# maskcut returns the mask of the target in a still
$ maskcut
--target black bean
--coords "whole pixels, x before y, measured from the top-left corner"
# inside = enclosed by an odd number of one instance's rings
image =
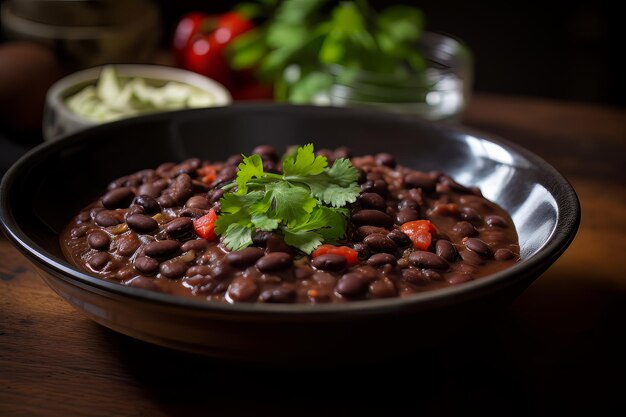
[[[155,186],[151,183],[148,183],[141,185],[138,190],[139,195],[144,195],[149,196],[153,198],[155,198],[159,197],[161,193],[161,189]]]
[[[142,214],[133,214],[126,219],[129,227],[133,230],[139,233],[148,233],[158,228],[158,224],[156,220],[149,216]]]
[[[351,150],[347,147],[343,146],[335,149],[334,153],[334,157],[338,159],[339,158],[351,158],[352,154]]]
[[[367,193],[375,193],[380,195],[384,197],[387,195],[388,191],[387,185],[384,180],[380,179],[381,180],[369,180],[361,184],[361,188],[362,192]]]
[[[277,166],[274,162],[270,160],[264,159],[262,163],[263,168],[264,172],[269,172],[276,173],[276,170]]]
[[[370,294],[375,298],[385,298],[392,297],[396,295],[397,291],[393,282],[388,278],[385,277],[370,284],[369,289]]]
[[[333,163],[335,159],[335,156],[333,151],[329,149],[324,148],[317,150],[315,153],[316,156],[322,156],[326,158],[329,164],[329,165]]]
[[[265,243],[266,251],[267,253],[280,252],[291,254],[293,253],[293,249],[285,242],[283,237],[275,233],[271,233],[267,238]]]
[[[449,265],[445,259],[440,256],[430,252],[422,251],[415,251],[409,255],[409,260],[413,265],[421,267],[437,269],[447,269]]]
[[[257,296],[259,290],[258,286],[252,279],[242,278],[235,278],[229,286],[227,294],[230,299],[236,302],[253,301]]]
[[[102,210],[97,213],[94,220],[97,225],[104,227],[108,227],[117,225],[122,223],[122,219],[120,215],[114,212],[106,210]]]
[[[128,283],[132,287],[144,289],[152,291],[159,291],[160,289],[158,285],[154,280],[154,279],[141,276],[138,276]]]
[[[292,288],[278,287],[277,288],[269,289],[262,292],[259,297],[259,301],[270,303],[291,303],[296,301],[297,292]]]
[[[375,156],[375,160],[377,164],[391,168],[395,168],[397,163],[396,164],[396,160],[394,156],[388,153],[380,153]]]
[[[372,266],[377,267],[388,264],[391,265],[395,265],[397,261],[394,255],[386,253],[379,253],[373,255],[367,260],[367,264]]]
[[[152,214],[159,213],[161,210],[159,203],[152,197],[148,195],[140,195],[133,199],[133,204],[141,206],[146,214]]]
[[[483,241],[477,238],[468,238],[463,241],[466,248],[485,257],[491,256],[492,252],[490,247]]]
[[[135,196],[133,192],[130,188],[123,187],[117,188],[110,191],[103,196],[102,201],[103,206],[108,209],[127,208],[130,204]]]
[[[175,169],[173,177],[176,177],[182,175],[187,175],[192,179],[197,177],[198,176],[198,172],[193,168],[187,165],[180,165]]]
[[[405,176],[404,181],[406,188],[420,188],[427,192],[434,191],[436,186],[437,180],[432,176],[428,174],[419,172],[414,172]]]
[[[140,272],[147,275],[151,275],[157,272],[159,268],[159,263],[156,259],[146,256],[140,256],[135,259],[134,264],[135,268]]]
[[[446,280],[449,284],[454,285],[462,283],[469,281],[470,281],[474,278],[469,274],[461,273],[454,273],[447,276]]]
[[[179,242],[172,240],[162,240],[149,243],[145,246],[144,250],[146,255],[157,258],[163,258],[175,255],[179,250],[181,246]]]
[[[370,234],[362,241],[374,252],[396,253],[397,247],[394,241],[385,235],[381,234]]]
[[[139,171],[134,174],[133,175],[141,179],[146,182],[148,181],[152,181],[158,177],[156,170],[152,169],[144,169]]]
[[[394,229],[386,236],[388,237],[400,248],[404,248],[409,247],[412,243],[411,239],[405,233],[398,229]]]
[[[412,268],[407,268],[402,271],[402,279],[405,281],[415,285],[429,285],[430,281],[420,270]]]
[[[441,257],[450,262],[456,260],[458,253],[454,245],[447,240],[441,239],[436,242],[436,254]]]
[[[267,145],[260,145],[256,147],[255,147],[252,152],[253,154],[257,154],[261,156],[264,156],[269,159],[275,162],[279,161],[279,156],[276,150],[273,146]]]
[[[187,269],[186,275],[190,277],[193,277],[198,275],[203,276],[211,275],[212,270],[209,266],[203,265],[195,265]]]
[[[233,155],[232,155],[226,160],[226,164],[229,165],[238,166],[243,160],[243,158],[241,154],[235,154]]]
[[[232,268],[224,261],[216,263],[212,266],[211,275],[212,276],[217,279],[224,279],[228,278],[232,276],[233,272]]]
[[[110,244],[110,240],[109,236],[105,233],[101,231],[92,231],[87,237],[87,242],[92,249],[105,251],[108,250],[109,244]]]
[[[419,212],[414,209],[407,208],[400,210],[396,215],[396,223],[400,225],[411,221],[418,220],[420,217]]]
[[[80,237],[86,236],[85,235],[89,229],[87,226],[84,225],[73,228],[71,231],[71,234],[70,234],[72,238],[82,238]]]
[[[135,233],[131,233],[120,236],[116,239],[116,243],[117,247],[116,253],[121,256],[129,257],[132,256],[139,247],[142,244]]]
[[[507,227],[507,221],[502,217],[498,215],[487,215],[489,216],[485,216],[484,220],[487,225],[493,227],[498,227],[503,228]]]
[[[469,194],[475,194],[476,190],[473,190],[466,187],[455,181],[449,176],[444,175],[439,178],[439,184],[449,189],[454,190],[460,193]]]
[[[124,215],[124,218],[127,219],[130,215],[137,214],[144,214],[145,212],[144,208],[140,205],[132,204],[129,208]]]
[[[499,248],[494,254],[494,259],[498,260],[499,261],[509,260],[515,258],[516,255],[510,250],[505,248]]]
[[[159,269],[161,274],[167,278],[176,279],[183,277],[187,271],[188,267],[185,263],[173,260],[169,260],[161,264]]]
[[[373,193],[363,193],[359,196],[358,201],[362,207],[368,209],[372,209],[384,212],[387,208],[385,200],[379,194]]]
[[[335,290],[337,293],[345,297],[354,297],[362,295],[366,293],[369,287],[369,283],[361,273],[355,272],[351,272],[342,276],[338,281]]]
[[[316,257],[311,261],[311,265],[316,268],[320,270],[333,271],[338,272],[342,270],[347,266],[347,262],[346,258],[340,255],[334,254],[325,254]]]
[[[256,263],[258,269],[263,272],[269,272],[281,270],[290,267],[292,264],[292,257],[289,253],[281,252],[274,252],[266,255],[260,258]]]
[[[176,201],[172,195],[168,193],[163,193],[157,200],[161,207],[168,208],[173,207],[177,205]]]
[[[178,216],[181,217],[185,217],[193,219],[197,219],[205,215],[208,211],[203,209],[191,208],[187,207],[178,212]]]
[[[358,225],[367,225],[383,227],[391,227],[393,224],[393,219],[387,214],[380,211],[375,210],[365,209],[366,210],[361,210],[353,214],[351,218],[354,223]]]
[[[172,162],[166,162],[161,164],[157,167],[156,171],[159,175],[166,176],[176,167],[176,164]]]
[[[186,217],[181,217],[172,220],[165,225],[163,229],[170,237],[175,238],[180,238],[190,234],[194,227],[193,222],[190,218]]]
[[[170,182],[168,179],[164,178],[160,178],[152,183],[152,185],[153,185],[161,190],[167,188]]]
[[[411,198],[406,198],[401,200],[398,204],[398,208],[401,210],[406,209],[410,209],[419,210],[419,205],[417,201]]]
[[[193,181],[192,179],[193,192],[196,193],[205,193],[209,191],[211,187],[200,180],[194,179]]]
[[[216,189],[208,192],[207,196],[209,200],[209,203],[213,204],[214,203],[220,200],[223,196],[225,192],[224,190],[220,189]]]
[[[208,243],[206,240],[202,239],[195,239],[187,241],[181,245],[181,250],[182,252],[186,252],[191,250],[198,251],[198,252],[203,250],[207,247]]]
[[[475,236],[479,233],[474,226],[470,223],[466,221],[460,221],[453,226],[452,231],[461,237],[470,237]]]
[[[474,224],[479,224],[481,220],[481,217],[477,210],[473,208],[469,207],[464,207],[460,209],[460,217],[465,220]]]
[[[219,173],[213,185],[214,187],[219,185],[222,184],[229,182],[235,178],[237,174],[237,168],[233,166],[226,166],[222,168],[222,169]]]
[[[97,252],[90,257],[87,262],[92,269],[95,270],[100,270],[104,268],[108,262],[110,258],[109,254],[105,252]]]
[[[429,279],[431,281],[438,281],[442,280],[442,277],[440,273],[434,270],[428,269],[424,269],[421,271],[425,278]]]
[[[185,207],[193,208],[206,209],[210,208],[210,204],[208,198],[207,198],[203,196],[193,196],[189,198],[185,204]]]
[[[193,194],[193,190],[192,181],[190,176],[186,174],[182,174],[177,176],[175,181],[171,189],[171,195],[179,206],[185,203]]]
[[[260,248],[254,247],[248,247],[237,251],[231,252],[226,255],[226,259],[231,266],[240,268],[244,268],[254,264],[256,261],[264,255],[264,251]]]
[[[253,245],[261,247],[265,247],[269,238],[273,235],[275,235],[274,233],[265,231],[259,231],[253,235],[252,239]]]
[[[477,253],[470,250],[463,250],[459,252],[460,256],[465,263],[471,267],[475,267],[481,265],[485,263],[484,257]]]
[[[371,234],[377,233],[378,234],[386,234],[388,231],[385,229],[380,227],[372,226],[361,226],[356,229],[356,230],[354,234],[354,238],[358,241],[362,241],[366,237]]]

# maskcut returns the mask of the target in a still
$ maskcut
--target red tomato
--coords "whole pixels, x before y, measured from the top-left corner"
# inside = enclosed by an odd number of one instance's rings
[[[212,78],[228,87],[233,88],[233,74],[229,67],[224,51],[229,42],[243,33],[253,28],[253,23],[243,16],[235,12],[229,12],[221,15],[209,15],[201,13],[190,13],[181,20],[176,29],[173,42],[174,52],[180,57],[179,61],[185,68]]]
[[[213,208],[207,214],[195,220],[194,221],[194,228],[198,236],[204,239],[209,240],[213,240],[217,238],[215,231],[215,223],[218,218],[217,214],[215,212]]]
[[[413,247],[420,250],[427,250],[430,246],[432,242],[432,233],[437,231],[434,225],[428,220],[416,220],[405,223],[400,226],[400,230],[408,236],[413,243]]]
[[[327,254],[334,254],[342,256],[346,259],[348,265],[351,266],[358,264],[358,252],[350,247],[344,246],[336,246],[328,244],[324,244],[317,248],[312,254],[312,258],[322,255]]]
[[[184,63],[186,52],[189,48],[192,40],[196,35],[203,32],[203,28],[211,18],[211,16],[205,13],[197,12],[193,12],[185,15],[179,22],[175,30],[172,42],[172,48],[177,59],[180,64]]]

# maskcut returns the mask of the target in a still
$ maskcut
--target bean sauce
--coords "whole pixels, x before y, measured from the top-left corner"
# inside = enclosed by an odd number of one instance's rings
[[[479,190],[470,184],[460,184],[442,172],[424,172],[404,167],[390,153],[353,157],[347,148],[319,150],[331,163],[338,158],[349,158],[360,173],[359,185],[361,192],[356,201],[348,206],[346,237],[336,246],[347,246],[358,253],[357,264],[339,253],[327,253],[314,257],[289,246],[278,231],[254,233],[252,246],[231,253],[219,238],[205,240],[196,233],[194,221],[213,210],[219,215],[222,188],[236,177],[241,155],[233,155],[224,162],[203,162],[195,158],[178,163],[167,163],[113,180],[99,199],[77,213],[60,237],[61,247],[69,261],[97,277],[129,286],[176,295],[199,298],[214,302],[241,303],[337,303],[394,297],[408,297],[416,293],[456,285],[477,279],[509,267],[519,260],[519,248],[516,230],[510,216],[501,208],[483,197]],[[401,225],[418,220],[429,220],[434,226],[429,247],[415,246],[409,233]],[[265,171],[281,173],[280,154],[271,145],[261,145],[252,151],[261,156]]]

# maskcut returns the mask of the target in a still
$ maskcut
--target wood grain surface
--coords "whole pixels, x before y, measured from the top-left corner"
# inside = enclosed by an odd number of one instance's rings
[[[622,415],[626,409],[626,217],[626,111],[579,104],[510,97],[478,95],[466,113],[466,124],[517,142],[545,158],[572,182],[581,199],[583,216],[578,236],[568,251],[501,315],[456,336],[444,345],[417,355],[400,353],[386,362],[336,370],[278,369],[220,362],[159,348],[118,334],[87,320],[44,285],[32,267],[4,238],[0,239],[0,416],[249,416],[361,415],[366,411],[383,415],[461,415],[473,410],[489,415],[585,414],[592,415]]]

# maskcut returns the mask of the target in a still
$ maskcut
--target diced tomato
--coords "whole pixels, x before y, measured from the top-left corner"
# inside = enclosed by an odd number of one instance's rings
[[[202,182],[206,184],[211,184],[217,177],[218,170],[216,166],[212,165],[208,165],[202,167],[198,169],[198,173],[202,179]]]
[[[427,250],[430,246],[432,242],[432,233],[437,231],[436,227],[428,220],[416,220],[405,223],[400,226],[400,230],[408,236],[412,240],[414,249]]]
[[[355,265],[359,262],[358,257],[358,252],[350,247],[344,246],[336,246],[328,244],[324,244],[319,247],[310,255],[314,258],[321,255],[328,254],[334,254],[342,256],[346,259],[348,265],[351,266]]]
[[[209,240],[213,240],[217,238],[215,231],[215,223],[218,218],[217,214],[215,212],[213,208],[207,214],[195,220],[194,221],[194,228],[198,236],[204,239]]]

